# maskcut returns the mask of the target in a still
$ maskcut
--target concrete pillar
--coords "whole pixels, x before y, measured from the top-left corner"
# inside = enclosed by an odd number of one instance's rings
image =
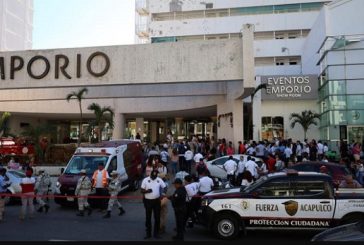
[[[236,153],[238,149],[238,141],[243,141],[244,137],[244,130],[243,111],[243,102],[241,99],[237,99],[233,101],[233,138],[232,140]]]
[[[139,133],[141,137],[141,140],[143,140],[144,130],[144,118],[136,118],[136,133]]]
[[[243,54],[243,70],[244,88],[246,88],[251,87],[249,88],[255,87],[255,69],[254,48],[254,32],[255,26],[252,24],[244,24],[242,28],[242,32]]]
[[[218,119],[220,116],[220,125],[217,129],[217,135],[218,139],[225,138],[227,142],[232,141],[236,151],[237,149],[238,141],[243,141],[244,137],[243,130],[244,126],[243,117],[243,103],[242,99],[236,99],[232,100],[228,100],[224,103],[220,103],[217,105]],[[230,115],[232,112],[232,121]]]
[[[123,139],[124,135],[125,127],[125,118],[123,114],[119,113],[115,113],[114,120],[114,127],[112,137],[112,139]]]
[[[151,121],[151,133],[150,137],[151,143],[154,143],[157,139],[157,132],[158,128],[157,126],[157,122],[153,121],[152,123]]]
[[[183,128],[184,127],[183,118],[176,117],[175,119],[176,131],[176,137],[174,137],[178,139],[178,137],[184,135]]]

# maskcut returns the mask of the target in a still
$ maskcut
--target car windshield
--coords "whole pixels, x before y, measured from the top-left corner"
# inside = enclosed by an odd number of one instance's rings
[[[98,167],[99,163],[101,163],[105,166],[107,162],[108,158],[108,156],[74,156],[69,163],[64,173],[69,174],[79,174],[82,169],[86,169],[86,173],[88,174],[92,174]]]

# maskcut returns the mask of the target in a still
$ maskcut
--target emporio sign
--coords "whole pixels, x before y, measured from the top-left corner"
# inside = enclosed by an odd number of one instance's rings
[[[294,76],[261,76],[261,84],[267,84],[265,91],[262,91],[262,100],[288,100],[297,99],[301,100],[318,99],[318,81],[317,76],[313,75],[300,75]]]
[[[54,66],[54,79],[59,79],[61,75],[71,80],[74,77],[81,78],[82,74],[82,66],[86,66],[86,71],[91,75],[95,77],[102,77],[109,71],[110,65],[110,59],[104,52],[93,52],[88,57],[84,57],[80,54],[76,54],[75,62],[70,62],[70,58],[63,54],[57,54],[53,57],[50,58],[42,55],[36,55],[26,59],[18,55],[14,55],[7,58],[0,56],[0,80],[14,80],[17,72],[25,69],[28,76],[34,79],[43,79],[51,72],[51,66]],[[93,66],[93,62],[98,62],[99,64],[103,64],[102,67],[97,67],[97,69]],[[69,71],[71,66],[74,71],[73,74]],[[74,57],[72,57],[73,61]]]

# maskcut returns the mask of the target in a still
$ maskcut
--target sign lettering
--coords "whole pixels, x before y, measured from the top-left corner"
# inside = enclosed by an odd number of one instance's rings
[[[328,227],[330,226],[330,222],[325,220],[284,220],[264,219],[253,219],[249,220],[249,225],[254,226],[278,226],[297,227]]]
[[[318,95],[318,81],[317,76],[313,75],[301,75],[297,76],[261,76],[261,84],[267,84],[266,90],[262,90],[262,100],[287,99],[317,99]]]
[[[278,211],[278,206],[275,204],[256,204],[256,211]]]
[[[63,54],[58,54],[54,56],[54,62],[55,63],[51,63],[50,60],[53,62],[53,60],[48,57],[40,55],[33,56],[27,62],[23,57],[14,55],[15,56],[10,56],[10,61],[8,68],[6,62],[9,62],[4,57],[0,57],[0,79],[5,80],[7,79],[14,80],[17,72],[21,71],[26,65],[26,71],[28,76],[34,79],[38,80],[42,79],[48,75],[50,71],[52,66],[54,65],[54,78],[58,79],[62,77],[66,77],[68,79],[72,79],[72,76],[68,70],[67,70],[71,64],[69,57]],[[85,66],[88,73],[95,77],[101,77],[105,75],[109,70],[110,66],[110,59],[105,53],[101,52],[94,52],[87,58]],[[81,78],[81,71],[82,63],[81,54],[77,54],[76,58],[75,67],[75,75],[77,78]],[[97,69],[92,65],[96,58],[103,60],[103,65],[98,65]],[[7,69],[9,69],[9,75],[6,73]]]

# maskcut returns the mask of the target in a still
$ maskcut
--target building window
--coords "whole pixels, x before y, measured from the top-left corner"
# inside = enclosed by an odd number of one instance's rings
[[[207,3],[206,5],[206,9],[212,9],[213,7],[213,3]]]
[[[276,66],[281,66],[285,65],[285,64],[284,60],[278,59],[276,61]]]
[[[296,59],[289,59],[289,65],[298,65],[299,63],[300,62]]]

